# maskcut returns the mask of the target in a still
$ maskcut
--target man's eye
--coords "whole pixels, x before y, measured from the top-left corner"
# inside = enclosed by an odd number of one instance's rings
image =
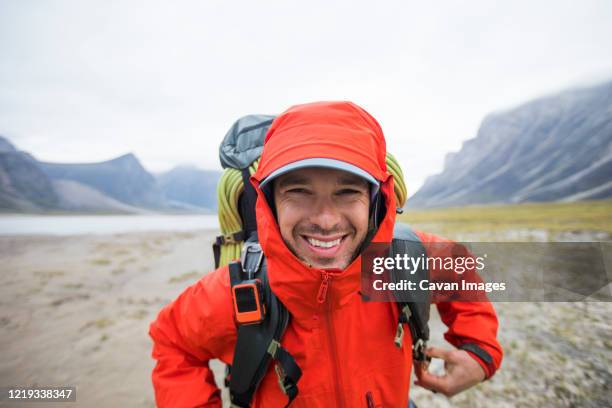
[[[288,190],[287,189],[286,193],[301,194],[307,194],[308,192],[309,191],[303,188],[292,188]]]
[[[350,195],[361,194],[361,191],[353,189],[344,189],[337,192],[338,195]]]

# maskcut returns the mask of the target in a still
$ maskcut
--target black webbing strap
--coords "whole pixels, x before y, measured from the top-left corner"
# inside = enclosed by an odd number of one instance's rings
[[[219,268],[220,262],[220,245],[215,242],[214,244],[213,242],[213,252],[214,258],[215,268]]]
[[[256,206],[257,193],[250,181],[249,167],[241,170],[244,187],[244,191],[240,196],[238,205],[240,210],[239,213],[242,218],[243,229],[247,238],[251,236],[251,234],[257,231],[256,214],[255,210]]]
[[[219,267],[220,259],[220,250],[222,245],[227,244],[239,243],[245,240],[246,236],[244,231],[239,231],[234,233],[226,235],[220,235],[215,237],[215,241],[213,244],[213,252],[214,256],[215,266],[217,268]]]
[[[285,407],[288,407],[298,394],[297,382],[298,382],[302,374],[301,370],[290,353],[288,353],[276,340],[272,340],[268,349],[268,352],[277,363],[275,369],[280,387],[289,399]]]
[[[230,283],[232,287],[239,283],[243,280],[242,277],[242,269],[239,263],[237,262],[232,262],[228,265],[229,269],[230,279]]]

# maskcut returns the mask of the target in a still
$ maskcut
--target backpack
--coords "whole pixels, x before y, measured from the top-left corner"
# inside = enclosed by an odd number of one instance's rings
[[[272,360],[276,363],[275,368],[280,387],[288,398],[287,407],[298,394],[298,382],[301,375],[301,370],[291,355],[281,344],[281,339],[289,323],[290,316],[286,308],[269,287],[265,256],[258,242],[255,212],[256,192],[249,180],[250,176],[257,169],[266,133],[274,118],[268,115],[251,115],[240,118],[231,128],[220,145],[220,159],[224,172],[217,187],[219,218],[222,234],[215,239],[213,250],[216,268],[228,264],[235,314],[245,312],[257,314],[265,308],[265,317],[256,323],[238,323],[238,334],[232,365],[227,367],[225,385],[229,387],[232,407],[248,407]],[[405,325],[412,335],[414,361],[424,361],[428,359],[425,354],[426,344],[429,338],[429,299],[411,299],[409,293],[403,292],[395,297],[400,312],[394,341],[397,347],[402,347]],[[427,252],[417,236],[406,224],[396,224],[389,255],[406,254],[411,257],[425,257]],[[405,201],[406,193],[400,166],[389,153],[387,159],[388,168],[397,180],[395,194],[400,208]],[[391,270],[391,281],[398,282],[407,278],[405,270]],[[416,279],[428,279],[429,272],[425,267],[416,271]]]

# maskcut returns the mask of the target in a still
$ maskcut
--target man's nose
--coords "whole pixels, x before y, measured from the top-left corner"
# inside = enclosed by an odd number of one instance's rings
[[[311,222],[321,228],[322,230],[329,231],[336,229],[340,224],[341,216],[336,205],[331,198],[326,197],[317,199],[315,204],[312,209]]]

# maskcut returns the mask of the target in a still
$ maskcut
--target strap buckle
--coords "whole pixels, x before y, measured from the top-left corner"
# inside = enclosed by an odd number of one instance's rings
[[[233,244],[237,244],[243,241],[244,239],[244,233],[242,230],[240,231],[224,235],[220,235],[215,237],[215,244],[218,245]]]
[[[262,251],[261,247],[258,242],[246,242],[242,250],[241,257],[241,262],[243,269],[243,271],[247,273],[247,276],[251,277],[260,269],[264,256],[263,249]],[[256,256],[255,261],[251,261],[255,255]]]
[[[277,377],[279,386],[285,395],[289,395],[289,389],[291,388],[291,384],[286,382],[287,377],[284,371],[280,366],[279,364],[275,364],[275,370]]]
[[[288,378],[285,372],[281,366],[278,362],[275,366],[275,370],[277,377],[279,386],[285,395],[289,396],[292,395],[291,391],[295,386],[292,381],[288,380]],[[267,351],[276,361],[277,352],[281,346],[279,342],[273,339],[270,343],[268,347]]]
[[[270,354],[272,358],[276,359],[276,354],[278,349],[280,348],[280,344],[277,340],[273,339],[270,343],[267,350],[268,354]]]
[[[405,332],[403,325],[403,323],[408,323],[411,316],[411,312],[409,307],[410,306],[406,305],[402,308],[394,340],[395,345],[399,348],[402,348],[404,334]]]
[[[398,323],[396,334],[394,340],[395,345],[399,348],[403,348],[402,347],[404,332],[403,324],[402,323]]]
[[[431,360],[431,358],[426,355],[425,351],[427,347],[427,342],[422,339],[419,338],[415,343],[413,346],[413,360],[423,362],[427,361],[427,362]]]
[[[297,385],[287,376],[285,372],[279,364],[275,364],[275,371],[277,375],[278,381],[279,386],[285,395],[289,397],[290,401],[289,403],[294,399],[297,394]]]
[[[402,309],[401,311],[400,322],[404,323],[408,323],[412,315],[409,305],[406,304]]]

